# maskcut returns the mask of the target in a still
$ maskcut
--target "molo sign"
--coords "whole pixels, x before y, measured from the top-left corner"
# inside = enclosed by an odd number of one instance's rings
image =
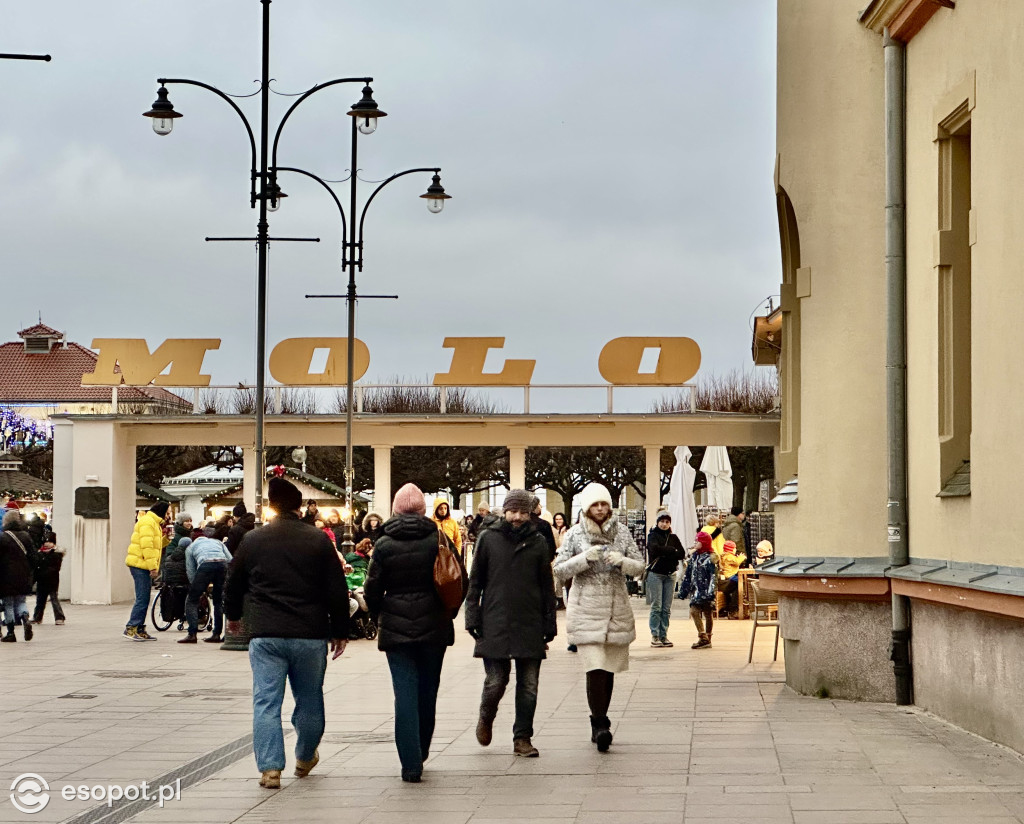
[[[91,347],[99,350],[94,372],[82,375],[82,386],[130,386],[201,387],[210,385],[211,376],[201,374],[206,352],[220,349],[221,339],[168,339],[151,352],[145,339],[104,339],[93,339]],[[669,386],[684,384],[697,373],[701,360],[700,347],[689,337],[619,337],[607,343],[600,352],[598,362],[600,374],[610,385]],[[277,344],[269,355],[269,372],[275,380],[285,386],[341,386],[347,382],[347,340],[343,338],[310,337],[286,339]],[[451,363],[447,372],[434,374],[433,384],[439,386],[522,386],[531,384],[536,360],[506,360],[500,372],[483,372],[489,350],[504,348],[504,337],[445,337],[442,348],[453,349]],[[369,350],[363,340],[354,341],[354,381],[364,377],[370,362]],[[653,372],[640,372],[645,350],[658,351],[657,365]],[[317,350],[328,350],[326,365],[322,372],[310,372]]]

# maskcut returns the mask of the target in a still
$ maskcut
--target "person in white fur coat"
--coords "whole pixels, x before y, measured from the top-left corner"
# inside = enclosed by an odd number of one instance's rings
[[[613,689],[615,673],[629,670],[629,645],[636,637],[634,617],[626,585],[626,576],[639,576],[644,570],[644,560],[627,529],[613,518],[611,496],[604,486],[592,482],[580,494],[581,520],[567,532],[557,555],[554,570],[559,581],[573,580],[566,607],[568,643],[577,645],[580,659],[586,668],[587,696],[591,714],[592,741],[600,752],[606,752],[612,743],[611,723],[607,715]]]

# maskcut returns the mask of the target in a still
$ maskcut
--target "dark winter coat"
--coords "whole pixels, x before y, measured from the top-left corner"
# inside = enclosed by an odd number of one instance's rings
[[[451,646],[454,642],[453,618],[445,608],[434,586],[433,570],[438,551],[438,528],[431,519],[415,514],[401,514],[385,522],[382,534],[375,546],[364,588],[364,596],[371,615],[378,616],[378,647],[382,650],[391,650],[409,642]]]
[[[242,515],[230,529],[224,542],[229,552],[233,555],[237,550],[246,534],[255,528],[255,513],[247,513]]]
[[[514,529],[509,522],[502,520],[480,533],[475,550],[466,605],[466,629],[478,637],[474,657],[503,659],[518,658],[545,659],[545,644],[557,635],[556,606],[550,556],[547,545],[531,522]]]
[[[59,590],[60,572],[64,557],[64,553],[55,549],[52,544],[48,544],[36,554],[35,579],[40,590],[48,592],[55,592]]]
[[[180,524],[175,523],[174,528],[174,536],[170,544],[164,549],[161,567],[161,578],[164,584],[176,586],[187,586],[189,582],[187,577],[185,560],[186,550],[179,545],[183,539],[190,538],[191,530],[187,530]]]
[[[670,575],[676,571],[679,562],[685,558],[685,551],[678,537],[669,530],[662,530],[655,527],[650,530],[647,541],[648,561],[648,570],[657,574]]]
[[[557,549],[552,526],[538,514],[530,514],[531,522],[545,541],[549,549],[550,561],[553,561],[557,553]]]
[[[33,583],[33,564],[36,555],[30,534],[23,530],[13,531],[9,529],[0,534],[0,597],[23,596],[31,594]],[[22,542],[20,547],[18,541]]]
[[[228,620],[240,620],[244,606],[247,625],[254,637],[302,638],[313,639],[347,638],[349,633],[349,607],[348,590],[339,556],[329,538],[317,528],[301,522],[296,513],[282,512],[269,524],[246,534],[230,564],[224,598],[224,611]]]
[[[32,540],[33,545],[36,550],[40,549],[46,538],[45,524],[36,514],[28,520],[26,529]]]
[[[690,560],[682,583],[678,595],[680,599],[690,598],[691,605],[705,607],[714,605],[717,588],[717,564],[715,554],[710,551],[696,551]]]
[[[375,547],[377,540],[385,534],[384,529],[384,519],[372,512],[363,517],[360,534],[360,540],[368,538]],[[378,520],[378,525],[376,529],[371,528],[370,521],[371,516]]]
[[[746,554],[746,543],[743,523],[739,521],[737,516],[731,514],[725,518],[722,528],[722,536],[727,541],[731,541],[735,542],[737,555]]]

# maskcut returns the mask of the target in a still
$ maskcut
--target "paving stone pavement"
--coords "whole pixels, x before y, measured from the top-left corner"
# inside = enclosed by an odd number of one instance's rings
[[[464,632],[446,657],[432,754],[420,785],[402,784],[392,737],[392,694],[385,658],[370,641],[353,642],[343,657],[329,665],[326,685],[328,718],[319,767],[307,779],[291,779],[289,766],[280,791],[261,790],[251,752],[181,792],[181,797],[126,819],[147,824],[269,824],[289,820],[343,824],[570,824],[689,824],[738,822],[856,824],[971,822],[1024,822],[1024,758],[913,709],[800,697],[785,687],[783,662],[771,663],[771,632],[759,632],[753,665],[746,664],[750,622],[719,621],[711,650],[691,651],[692,625],[677,618],[672,627],[673,649],[650,649],[644,604],[636,602],[638,632],[629,672],[617,677],[612,707],[615,742],[607,755],[590,745],[583,672],[558,638],[541,672],[535,739],[541,758],[520,760],[511,755],[512,693],[507,695],[495,725],[495,741],[486,750],[475,743],[474,727],[483,671]],[[66,627],[43,624],[34,641],[0,646],[0,822],[58,822],[97,807],[101,801],[61,798],[63,787],[126,785],[152,781],[251,732],[250,675],[247,656],[208,645],[178,646],[173,628],[154,643],[131,643],[119,637],[129,606],[70,608]],[[52,798],[43,811],[30,815],[15,810],[7,790],[16,777],[31,771],[45,778]]]

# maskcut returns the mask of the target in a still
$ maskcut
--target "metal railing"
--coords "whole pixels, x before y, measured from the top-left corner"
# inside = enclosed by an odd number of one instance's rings
[[[573,393],[578,404],[580,392],[603,390],[605,396],[604,413],[615,414],[616,391],[640,389],[663,394],[684,390],[680,412],[696,413],[696,384],[687,384],[671,387],[661,387],[642,384],[556,384],[441,386],[425,383],[357,383],[354,388],[355,411],[359,414],[372,414],[385,396],[407,403],[410,414],[535,414],[535,393]],[[274,385],[266,387],[265,408],[272,414],[342,414],[347,403],[343,386],[291,386]],[[168,391],[179,396],[186,403],[191,400],[191,414],[253,414],[256,400],[254,385],[240,383],[232,385],[212,385],[200,387],[163,387]],[[521,409],[501,409],[487,394],[477,395],[477,390],[520,394]],[[118,387],[112,387],[112,409],[118,409]],[[563,412],[594,412],[593,403],[588,410],[562,409]],[[396,409],[382,414],[400,414],[406,410]],[[228,403],[222,400],[228,394]]]

